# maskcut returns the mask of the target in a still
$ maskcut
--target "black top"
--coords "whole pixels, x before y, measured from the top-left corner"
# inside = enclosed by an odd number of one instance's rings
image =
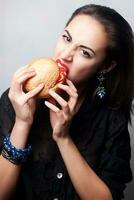
[[[89,97],[87,96],[84,101],[77,114],[75,115],[70,128],[70,134],[74,142],[81,153],[90,166],[96,173],[107,185],[111,191],[114,200],[119,200],[123,198],[123,191],[127,182],[131,181],[132,177],[130,166],[130,139],[128,131],[128,120],[122,110],[114,111],[107,107],[105,103],[93,103]],[[76,200],[80,199],[77,194],[70,180],[64,163],[57,146],[51,136],[52,130],[49,118],[49,110],[44,104],[44,100],[37,100],[37,108],[35,114],[34,121],[28,142],[34,147],[32,153],[26,162],[22,165],[22,171],[17,188],[15,197],[13,197],[13,200],[51,200],[55,199],[62,200]],[[4,135],[7,131],[11,130],[13,126],[15,117],[13,108],[8,98],[8,89],[2,96],[0,102],[0,126],[2,130],[0,140],[0,150],[2,147],[2,143]]]

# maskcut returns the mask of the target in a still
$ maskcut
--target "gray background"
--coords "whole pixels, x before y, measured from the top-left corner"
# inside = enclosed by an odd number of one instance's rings
[[[11,78],[16,69],[32,61],[32,60],[41,56],[51,56],[57,39],[60,33],[63,29],[66,22],[70,16],[73,11],[78,7],[85,4],[93,3],[110,6],[117,10],[130,24],[134,30],[134,4],[133,0],[121,1],[123,0],[95,0],[91,1],[87,0],[27,0],[0,0],[0,95],[10,84]],[[125,192],[126,194],[125,200],[134,200],[134,182],[130,182]],[[134,119],[132,116],[133,125],[128,127],[130,131],[131,137],[131,145],[134,146]],[[134,148],[132,148],[132,154],[131,165],[134,172]]]

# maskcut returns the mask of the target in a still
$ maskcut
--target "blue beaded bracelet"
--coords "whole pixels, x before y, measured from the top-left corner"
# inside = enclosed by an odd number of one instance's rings
[[[32,149],[32,146],[30,145],[29,144],[27,148],[17,148],[12,145],[10,141],[10,134],[8,133],[6,137],[4,139],[3,145],[2,156],[7,159],[11,162],[17,165],[21,164],[21,163],[25,162]]]

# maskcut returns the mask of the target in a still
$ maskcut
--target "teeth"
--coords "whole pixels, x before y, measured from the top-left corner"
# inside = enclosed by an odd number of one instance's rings
[[[62,66],[59,62],[58,65],[59,67],[63,67]]]

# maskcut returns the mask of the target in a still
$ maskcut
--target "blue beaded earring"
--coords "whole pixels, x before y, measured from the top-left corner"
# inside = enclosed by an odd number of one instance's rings
[[[103,99],[106,94],[106,89],[103,84],[105,79],[105,76],[103,76],[107,73],[105,71],[101,71],[103,72],[100,72],[97,78],[97,79],[99,82],[99,84],[96,90],[96,94],[98,98],[99,96],[99,99]]]

